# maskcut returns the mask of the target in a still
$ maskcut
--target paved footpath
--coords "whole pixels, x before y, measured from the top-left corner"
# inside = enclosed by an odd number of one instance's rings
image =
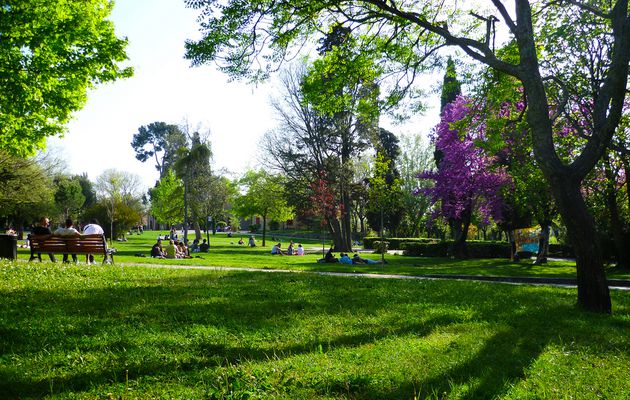
[[[293,273],[312,274],[328,276],[342,276],[349,277],[412,280],[460,280],[511,284],[526,285],[541,285],[567,287],[577,287],[576,279],[570,278],[553,278],[519,277],[483,276],[459,275],[421,275],[417,276],[407,275],[340,272],[309,271],[297,270],[290,270],[259,268],[235,267],[198,266],[184,265],[166,265],[156,264],[126,263],[122,266],[135,266],[178,269],[191,269],[221,271],[239,271],[273,273]],[[630,280],[608,279],[609,289],[630,291]]]

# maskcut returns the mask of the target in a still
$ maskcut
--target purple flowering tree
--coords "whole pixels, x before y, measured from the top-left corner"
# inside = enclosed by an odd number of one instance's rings
[[[431,179],[434,183],[433,187],[418,190],[430,197],[434,203],[440,205],[435,210],[436,216],[447,219],[451,228],[454,241],[452,253],[457,258],[467,258],[466,239],[473,214],[477,213],[487,220],[500,220],[502,204],[501,189],[510,182],[510,178],[502,168],[495,166],[494,158],[486,155],[483,149],[474,143],[479,140],[484,140],[485,126],[476,116],[471,118],[469,101],[464,96],[459,96],[444,108],[440,122],[434,129],[432,140],[436,148],[438,166],[436,171],[424,171],[417,176],[421,179]]]

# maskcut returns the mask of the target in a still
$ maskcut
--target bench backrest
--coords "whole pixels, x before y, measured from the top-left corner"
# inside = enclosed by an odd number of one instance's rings
[[[79,254],[107,254],[107,248],[105,236],[102,234],[95,234],[75,236],[59,236],[50,234],[48,235],[29,235],[29,240],[32,253],[56,253]]]

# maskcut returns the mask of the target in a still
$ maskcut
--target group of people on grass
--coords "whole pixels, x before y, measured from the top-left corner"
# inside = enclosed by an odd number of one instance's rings
[[[203,252],[208,252],[209,246],[205,238],[200,245],[198,239],[194,240],[190,247],[183,241],[172,239],[164,239],[169,241],[166,246],[162,246],[162,238],[158,237],[157,241],[152,247],[150,255],[154,258],[179,259],[192,258],[190,253]]]
[[[99,224],[98,220],[94,218],[87,224],[83,226],[82,232],[75,228],[74,221],[70,218],[66,218],[64,225],[60,226],[54,232],[50,228],[50,221],[48,217],[41,217],[38,224],[32,229],[31,234],[36,235],[46,235],[53,234],[59,236],[75,236],[93,234],[104,234],[104,230]],[[96,264],[93,255],[90,254],[86,256],[86,264]],[[49,257],[52,262],[57,262],[53,253],[48,253]],[[41,254],[38,253],[37,256],[33,255],[31,256],[30,261],[37,257],[41,262]],[[63,254],[63,262],[68,262],[68,254]],[[73,262],[77,262],[77,254],[72,254]]]
[[[322,259],[318,260],[319,263],[338,263],[351,265],[364,264],[381,264],[384,262],[382,260],[378,260],[366,259],[360,257],[358,253],[355,253],[352,258],[346,253],[340,253],[340,257],[336,258],[333,253],[333,248],[331,247],[326,254]]]
[[[279,242],[272,247],[271,252],[272,255],[293,255],[304,256],[304,249],[301,243],[296,246],[293,241],[291,241],[286,251],[283,251],[281,247],[281,243]]]

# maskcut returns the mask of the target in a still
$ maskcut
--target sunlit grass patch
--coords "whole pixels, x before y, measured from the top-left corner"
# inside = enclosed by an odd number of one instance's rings
[[[117,265],[94,267],[0,262],[0,398],[121,398],[125,399],[168,398],[212,399],[217,398],[349,399],[434,398],[563,398],[578,390],[584,397],[624,398],[628,394],[630,299],[627,292],[613,292],[614,314],[610,317],[585,313],[575,308],[575,290],[467,282],[377,280],[352,277],[147,268]]]

